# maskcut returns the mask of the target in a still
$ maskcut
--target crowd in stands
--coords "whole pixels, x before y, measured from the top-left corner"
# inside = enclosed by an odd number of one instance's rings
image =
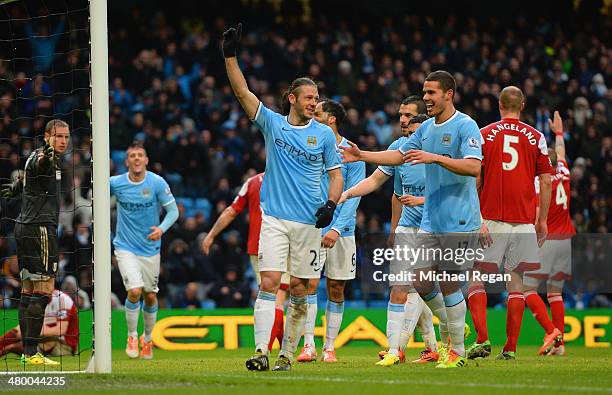
[[[440,68],[452,72],[457,81],[456,107],[474,118],[481,127],[498,120],[497,95],[507,85],[518,85],[527,97],[522,119],[542,131],[551,143],[554,139],[547,121],[557,109],[563,117],[568,160],[571,171],[571,214],[578,233],[609,233],[612,228],[609,211],[612,206],[610,180],[612,173],[612,55],[610,18],[596,13],[587,24],[576,18],[569,24],[523,15],[483,18],[450,14],[439,17],[395,16],[366,21],[327,17],[314,11],[308,24],[286,20],[276,24],[247,20],[238,59],[251,89],[267,107],[278,110],[280,94],[296,76],[310,76],[318,82],[320,96],[335,98],[345,105],[349,115],[340,132],[366,150],[384,150],[399,134],[397,108],[402,97],[420,93],[425,75]],[[149,169],[165,177],[176,196],[181,215],[176,225],[164,236],[160,290],[161,304],[170,307],[249,307],[254,291],[254,283],[245,252],[247,228],[242,215],[217,242],[210,256],[204,256],[198,247],[202,236],[232,199],[245,179],[265,169],[264,139],[243,112],[232,93],[224,69],[218,43],[222,31],[236,20],[162,12],[135,4],[128,13],[110,14],[109,59],[111,174],[124,172],[125,147],[135,139],[143,142],[149,155]],[[88,53],[69,39],[41,43],[41,37],[72,37],[63,18],[42,27],[23,22],[23,37],[37,28],[41,35],[31,38],[31,55],[38,53],[38,62],[28,68],[16,62],[0,61],[0,178],[5,181],[15,174],[33,148],[47,116],[61,110],[73,127],[73,150],[64,163],[65,195],[61,219],[62,279],[70,273],[85,291],[91,292],[91,185],[88,97]],[[357,239],[389,229],[391,185],[387,185],[363,200],[357,214]],[[10,257],[10,233],[17,203],[3,201],[0,249]],[[125,294],[116,263],[113,259],[113,292],[123,301]],[[359,279],[350,286],[348,298],[356,301],[365,297]],[[599,285],[576,284],[573,295],[596,293]],[[362,267],[368,258],[363,253]]]

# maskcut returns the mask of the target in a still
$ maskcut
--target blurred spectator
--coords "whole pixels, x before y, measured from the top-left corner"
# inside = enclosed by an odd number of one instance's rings
[[[67,275],[61,285],[61,291],[67,295],[73,300],[77,307],[78,311],[89,310],[92,306],[88,294],[82,289],[78,287],[77,279],[71,275]]]
[[[228,266],[224,278],[218,282],[216,286],[212,290],[210,296],[216,302],[216,306],[224,308],[243,307],[249,307],[249,299],[250,289],[247,283],[239,278],[238,269],[234,266]]]
[[[479,9],[469,14],[448,12],[435,18],[423,17],[403,3],[391,15],[388,4],[380,4],[381,12],[372,14],[365,4],[356,3],[331,26],[319,2],[312,2],[308,25],[276,15],[282,23],[270,24],[258,2],[247,2],[250,26],[241,46],[241,63],[250,88],[266,106],[277,110],[281,93],[296,76],[309,75],[318,81],[321,96],[337,97],[347,108],[347,121],[341,133],[367,150],[383,150],[399,135],[396,106],[405,95],[420,94],[425,76],[434,69],[446,69],[457,78],[456,106],[483,125],[499,119],[496,102],[500,89],[512,83],[522,88],[526,97],[524,119],[550,137],[547,118],[558,109],[566,122],[565,136],[572,183],[571,215],[578,232],[609,232],[612,227],[610,216],[610,179],[612,175],[612,62],[609,36],[612,20],[598,10],[559,6],[557,18],[539,19],[534,11],[516,13],[511,20]],[[220,7],[218,11],[186,16],[179,8],[163,7],[164,3],[153,0],[155,6],[127,3],[111,4],[109,38],[110,135],[112,175],[123,171],[125,146],[134,139],[143,141],[149,153],[149,169],[165,177],[175,193],[182,214],[179,222],[164,236],[161,261],[160,302],[175,305],[194,293],[193,281],[201,297],[217,281],[226,282],[228,265],[236,265],[237,277],[242,279],[247,268],[245,250],[246,218],[240,216],[209,259],[202,257],[193,242],[231,201],[246,176],[265,170],[264,138],[243,113],[225,77],[217,42],[229,14]],[[34,61],[0,61],[0,176],[2,183],[17,173],[38,142],[47,115],[62,109],[72,111],[65,116],[73,131],[72,151],[64,163],[60,250],[64,252],[60,265],[65,268],[62,275],[75,275],[83,289],[90,291],[91,279],[81,277],[91,272],[91,161],[88,53],[64,27],[87,22],[86,15],[74,22],[75,14],[46,23],[16,25],[12,37],[30,40],[28,48],[5,48],[10,56]],[[389,200],[393,188],[386,186],[362,200],[358,213],[356,237],[386,230],[390,215]],[[0,240],[12,234],[12,224],[19,202],[3,203]],[[113,261],[112,290],[123,301],[122,281]],[[369,13],[367,25],[350,15]]]

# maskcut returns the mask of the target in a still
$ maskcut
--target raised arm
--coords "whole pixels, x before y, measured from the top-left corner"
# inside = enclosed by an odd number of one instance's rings
[[[249,119],[254,119],[260,102],[258,98],[249,90],[248,86],[243,74],[240,69],[236,55],[238,46],[241,40],[242,24],[238,23],[237,28],[230,28],[223,33],[222,45],[222,49],[225,60],[225,64],[226,70],[233,92],[243,108]]]
[[[566,151],[565,149],[563,124],[562,119],[558,111],[554,112],[553,120],[549,120],[549,125],[551,129],[555,135],[555,145],[554,147],[558,162],[559,161],[565,161]]]

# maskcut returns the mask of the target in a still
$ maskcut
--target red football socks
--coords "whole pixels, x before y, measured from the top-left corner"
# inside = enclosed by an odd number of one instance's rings
[[[506,331],[507,339],[503,350],[506,351],[516,352],[518,339],[520,332],[525,305],[525,300],[523,294],[520,292],[512,292],[508,295],[507,308]]]
[[[468,289],[468,305],[477,335],[476,343],[482,343],[488,339],[487,317],[487,295],[483,286],[475,286]]]
[[[555,327],[564,333],[564,326],[565,328],[564,319],[565,314],[564,307],[563,298],[561,294],[555,294],[548,294],[548,300],[552,317],[552,321]]]
[[[545,304],[539,295],[535,291],[531,290],[525,292],[525,300],[534,317],[538,322],[542,326],[546,332],[548,334],[552,333],[555,327],[550,319],[548,315],[547,309]]]

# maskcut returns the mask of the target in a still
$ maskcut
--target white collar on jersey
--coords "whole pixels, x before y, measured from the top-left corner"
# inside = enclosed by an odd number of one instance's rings
[[[448,123],[456,117],[459,113],[459,111],[457,110],[455,110],[454,114],[448,119],[445,121],[439,124],[438,124],[435,122],[435,118],[434,121],[433,126],[435,127],[439,127],[443,126]]]
[[[126,172],[125,174],[128,182],[133,185],[139,185],[145,182],[146,178],[146,173],[145,176],[141,181],[137,182],[131,180],[129,176],[129,172]]]
[[[303,129],[309,127],[312,123],[313,119],[311,118],[307,124],[296,126],[298,125],[293,125],[289,122],[288,117],[289,116],[285,116],[285,119],[287,123],[291,128],[296,129]]]

